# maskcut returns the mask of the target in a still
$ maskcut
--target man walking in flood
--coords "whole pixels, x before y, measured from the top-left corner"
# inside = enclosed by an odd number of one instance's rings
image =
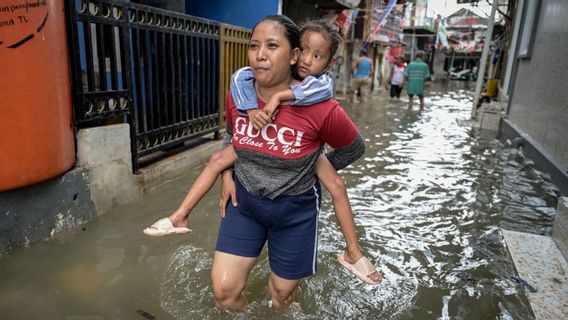
[[[358,91],[360,96],[360,102],[364,103],[369,92],[371,84],[371,77],[374,71],[373,61],[367,56],[367,50],[361,50],[360,55],[353,63],[352,68],[353,73],[352,88],[352,95],[355,95],[355,91]],[[350,101],[354,101],[354,97],[352,97]]]
[[[413,107],[413,99],[414,95],[418,96],[420,103],[420,110],[423,110],[424,106],[424,89],[425,81],[430,78],[429,66],[424,62],[422,60],[424,56],[424,51],[417,51],[415,60],[409,64],[405,72],[405,76],[407,80],[407,91],[409,98],[409,104],[408,108],[410,112]]]

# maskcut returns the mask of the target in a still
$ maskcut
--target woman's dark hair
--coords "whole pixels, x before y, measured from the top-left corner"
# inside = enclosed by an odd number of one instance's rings
[[[330,59],[333,58],[342,40],[342,37],[338,30],[335,29],[328,21],[319,19],[321,20],[315,20],[304,22],[300,27],[300,33],[301,35],[307,32],[315,32],[319,33],[329,42],[330,46]]]
[[[291,19],[284,15],[270,15],[265,17],[261,20],[253,27],[252,32],[254,33],[255,28],[261,23],[265,21],[273,21],[279,24],[283,27],[285,36],[289,40],[292,50],[300,47],[300,33],[298,27]]]

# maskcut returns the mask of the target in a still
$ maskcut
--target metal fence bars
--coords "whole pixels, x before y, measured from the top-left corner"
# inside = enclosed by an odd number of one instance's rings
[[[131,107],[129,67],[130,58],[129,30],[126,7],[108,2],[70,0],[68,4],[69,18],[69,27],[70,49],[73,83],[75,122],[80,127],[92,126],[111,118],[127,115]]]
[[[248,65],[247,49],[249,40],[252,34],[252,30],[225,24],[221,24],[221,58],[220,62],[221,68],[221,73],[219,81],[219,99],[222,109],[220,121],[222,128],[225,124],[225,110],[226,96],[229,89],[229,84],[232,73],[242,67]]]
[[[130,123],[134,172],[138,170],[138,161],[142,156],[180,144],[192,138],[220,130],[219,86],[220,42],[220,24],[212,21],[123,1],[109,0],[70,0],[70,28],[76,123],[79,128],[105,124],[116,118]]]
[[[136,124],[139,154],[144,155],[180,141],[219,130],[218,72],[219,60],[219,23],[133,4],[130,17],[131,25],[133,68],[133,95],[136,114]]]

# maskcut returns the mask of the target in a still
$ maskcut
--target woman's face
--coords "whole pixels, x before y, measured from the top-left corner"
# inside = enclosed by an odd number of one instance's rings
[[[290,66],[296,63],[298,58],[298,48],[292,49],[290,43],[284,33],[284,27],[275,21],[267,20],[260,23],[256,26],[249,42],[248,53],[249,64],[253,71],[256,80],[259,86],[266,87],[278,86],[284,84],[288,85],[291,77],[291,70]]]

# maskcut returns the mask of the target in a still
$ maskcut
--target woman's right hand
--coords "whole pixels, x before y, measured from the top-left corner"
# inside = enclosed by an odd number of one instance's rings
[[[232,170],[225,170],[222,174],[222,182],[219,205],[222,218],[225,217],[226,209],[229,198],[231,199],[232,205],[236,207],[238,205],[236,195],[236,186],[232,176]]]

